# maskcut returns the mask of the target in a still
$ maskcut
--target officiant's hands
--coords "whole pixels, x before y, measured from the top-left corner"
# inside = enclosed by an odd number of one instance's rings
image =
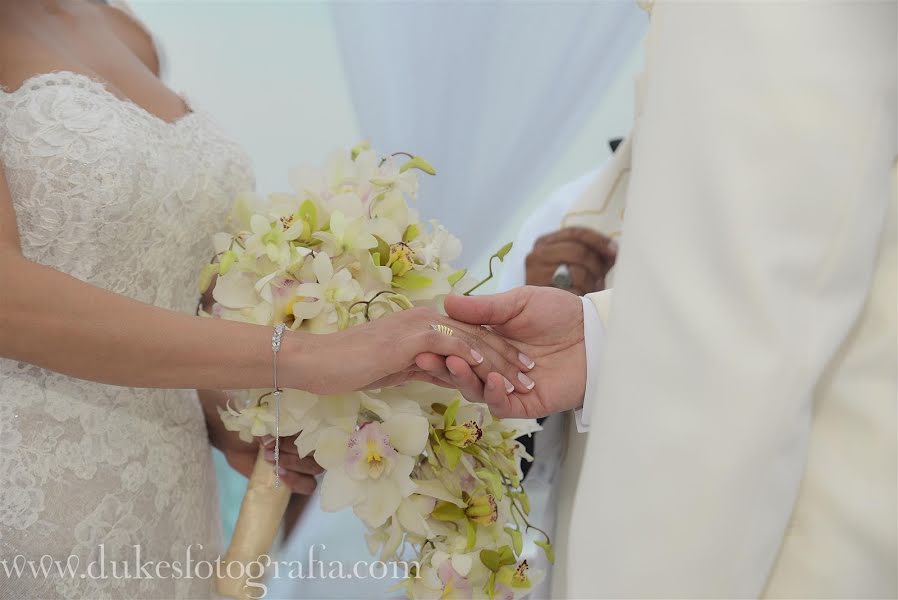
[[[500,374],[492,372],[483,377],[472,371],[466,363],[454,357],[443,359],[432,354],[421,354],[416,363],[433,376],[450,382],[457,387],[469,401],[483,402],[489,405],[492,412],[499,417],[519,417],[534,418],[578,407],[582,404],[586,382],[586,363],[582,300],[577,296],[559,289],[527,286],[492,296],[449,296],[444,303],[448,315],[458,321],[476,325],[485,325],[511,342],[536,363],[529,374],[538,384],[526,395],[510,387]]]
[[[606,276],[615,263],[617,255],[617,244],[612,238],[592,229],[580,227],[565,227],[537,239],[531,252],[526,256],[526,285],[552,286],[556,270],[562,263],[569,266],[571,277],[571,292],[581,295],[604,289]]]

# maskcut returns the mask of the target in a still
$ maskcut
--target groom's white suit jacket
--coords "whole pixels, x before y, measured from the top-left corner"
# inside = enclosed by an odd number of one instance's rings
[[[560,539],[556,597],[709,598],[893,598],[898,595],[896,389],[898,358],[896,331],[896,130],[896,3],[886,1],[830,3],[655,3],[646,48],[646,67],[632,142],[632,166],[621,153],[617,171],[630,167],[625,231],[613,292],[589,296],[605,324],[600,359],[590,366],[587,398],[590,428],[569,451],[565,487],[571,501],[566,538]],[[578,444],[585,445],[582,463],[572,464]],[[610,168],[602,174],[607,186],[617,174]]]

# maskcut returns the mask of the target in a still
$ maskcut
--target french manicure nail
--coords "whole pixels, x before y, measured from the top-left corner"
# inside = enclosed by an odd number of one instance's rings
[[[510,393],[514,391],[514,386],[508,379],[503,377],[503,378],[507,394],[508,393]]]
[[[520,371],[517,376],[520,382],[529,390],[533,389],[535,382],[525,374]]]
[[[287,470],[283,467],[279,467],[278,470],[279,475],[284,476],[287,474]]]
[[[475,349],[471,349],[471,355],[477,364],[481,364],[482,363],[484,359],[482,355],[476,350]]]
[[[491,391],[495,389],[495,383],[490,379],[488,379],[486,383],[486,388]]]
[[[530,358],[524,354],[519,352],[518,356],[519,360],[527,369],[531,369],[535,366],[535,362]]]
[[[275,455],[274,457],[274,452],[269,450],[265,452],[265,459],[269,461],[274,461]]]
[[[454,376],[458,375],[457,374],[455,370],[453,368],[449,363],[447,360],[446,366],[448,371]]]

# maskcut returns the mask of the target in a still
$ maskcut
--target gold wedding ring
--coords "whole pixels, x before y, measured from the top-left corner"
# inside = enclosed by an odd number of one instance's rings
[[[454,336],[454,330],[450,327],[446,325],[442,324],[431,324],[432,329],[448,336]]]

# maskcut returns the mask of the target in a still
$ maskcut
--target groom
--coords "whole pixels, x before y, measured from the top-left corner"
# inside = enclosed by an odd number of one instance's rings
[[[481,383],[464,362],[449,358],[446,364],[468,399],[486,401],[498,415],[535,417],[575,409],[590,430],[570,523],[559,596],[578,598],[897,597],[896,504],[896,286],[896,6],[895,2],[837,3],[656,3],[647,45],[644,96],[633,141],[632,173],[627,200],[627,232],[617,264],[616,289],[580,297],[555,289],[526,287],[490,297],[449,297],[445,308],[452,318],[493,327],[536,361],[534,392],[509,396],[496,373]]]

